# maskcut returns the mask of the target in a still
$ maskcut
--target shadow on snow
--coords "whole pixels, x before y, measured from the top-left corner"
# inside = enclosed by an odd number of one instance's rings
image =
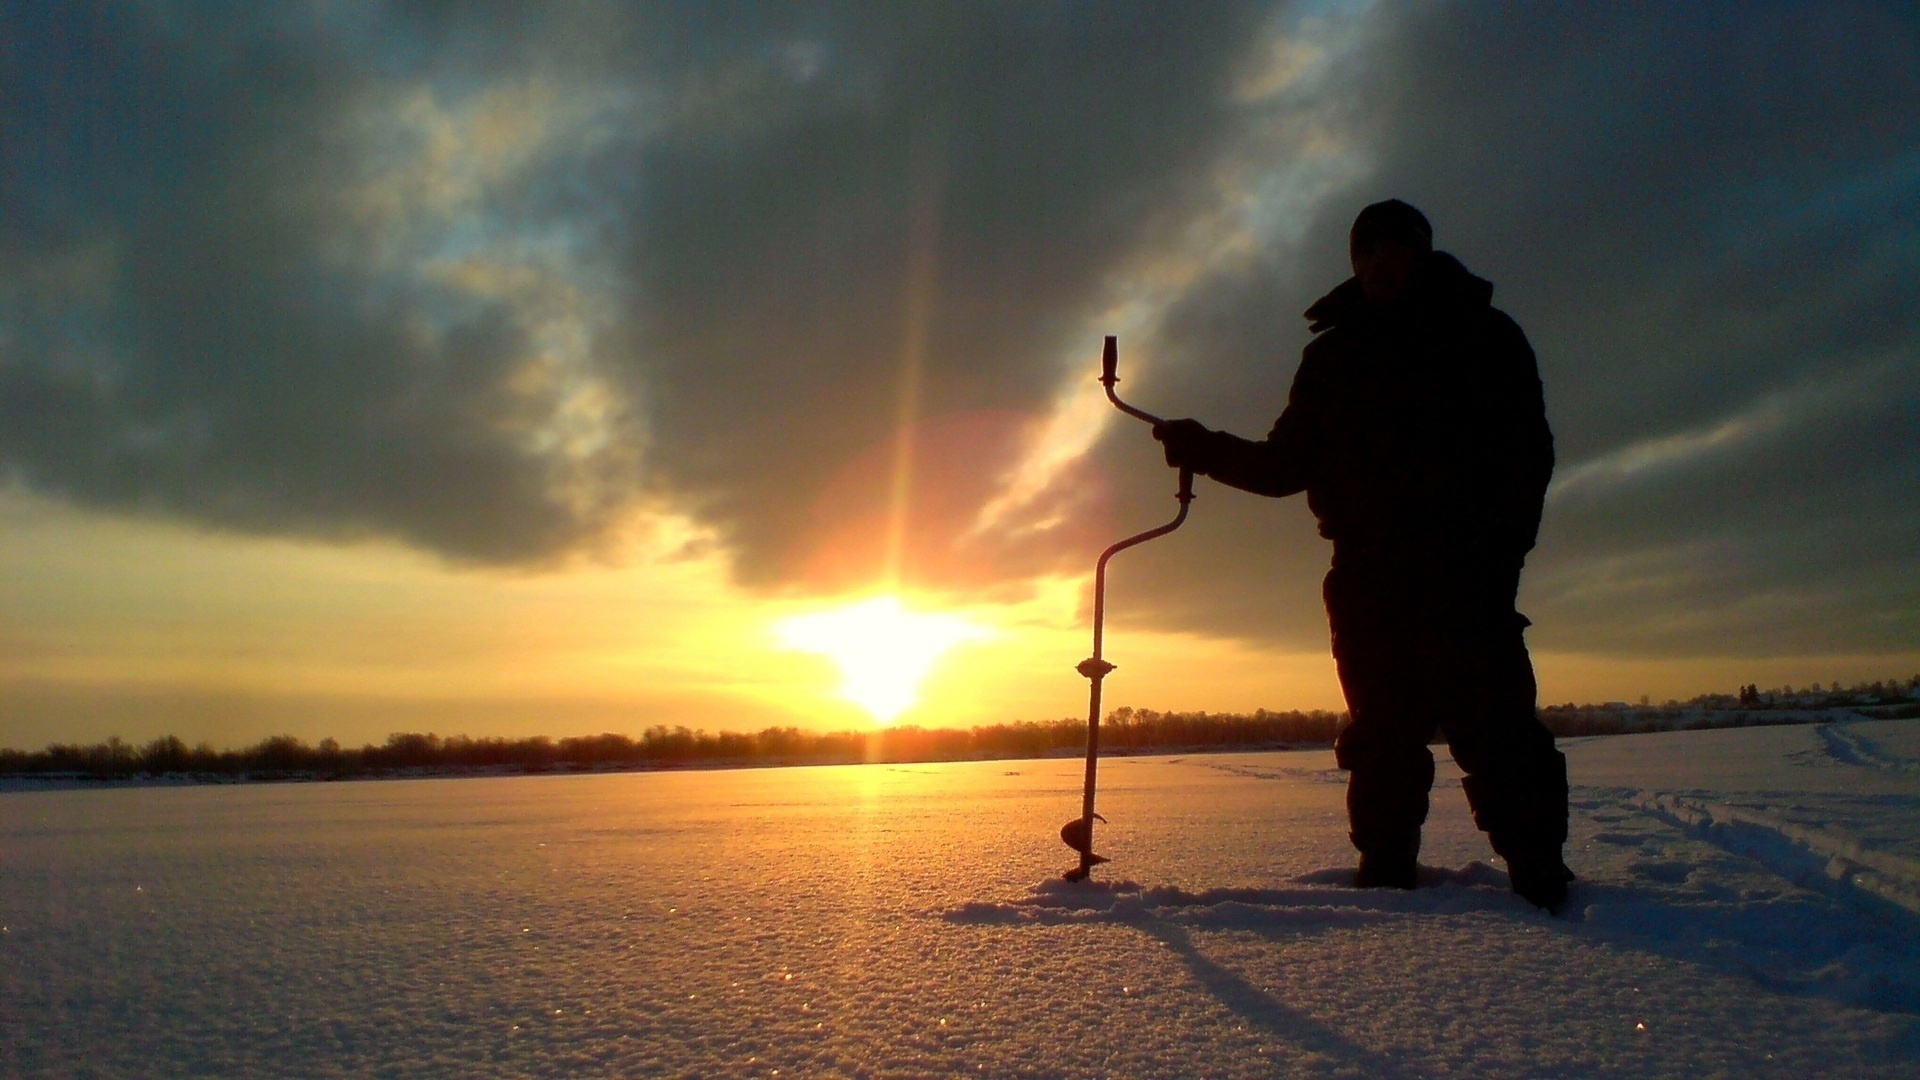
[[[1353,1060],[1378,1075],[1393,1075],[1393,1066],[1310,1017],[1298,1013],[1205,956],[1192,940],[1192,931],[1248,931],[1276,939],[1413,918],[1445,918],[1492,912],[1554,928],[1590,943],[1649,952],[1754,982],[1776,992],[1813,995],[1880,1012],[1920,1014],[1920,978],[1912,959],[1920,954],[1920,921],[1861,910],[1820,892],[1792,888],[1758,893],[1694,884],[1576,882],[1562,917],[1552,918],[1511,893],[1506,873],[1474,861],[1459,869],[1421,867],[1419,890],[1354,889],[1352,868],[1314,870],[1279,888],[1218,888],[1195,891],[1123,881],[1042,881],[1026,896],[1003,902],[971,902],[940,914],[955,925],[1050,925],[1106,922],[1136,928],[1164,942],[1220,1001],[1250,1022],[1312,1049]]]

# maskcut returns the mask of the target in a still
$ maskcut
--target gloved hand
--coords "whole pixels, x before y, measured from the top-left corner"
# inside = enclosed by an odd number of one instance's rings
[[[1204,471],[1213,432],[1194,419],[1187,418],[1161,422],[1152,428],[1153,437],[1162,443],[1168,467],[1187,468]]]

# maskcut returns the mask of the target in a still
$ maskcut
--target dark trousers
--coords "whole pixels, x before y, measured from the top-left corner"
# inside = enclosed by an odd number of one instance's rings
[[[1393,859],[1417,854],[1435,768],[1428,745],[1437,731],[1443,733],[1465,776],[1463,783],[1477,824],[1503,858],[1558,857],[1567,835],[1567,784],[1565,760],[1535,713],[1536,685],[1522,631],[1530,622],[1514,609],[1521,567],[1371,554],[1360,556],[1338,552],[1324,586],[1335,659],[1352,720],[1335,741],[1339,767],[1350,772],[1348,798],[1352,842],[1361,852]]]

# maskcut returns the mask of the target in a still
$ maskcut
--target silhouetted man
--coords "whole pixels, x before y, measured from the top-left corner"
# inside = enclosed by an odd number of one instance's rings
[[[1335,742],[1337,762],[1349,772],[1348,805],[1360,886],[1412,888],[1435,765],[1427,745],[1438,728],[1450,743],[1477,824],[1507,863],[1515,892],[1549,910],[1562,904],[1571,875],[1562,862],[1567,816],[1566,761],[1535,714],[1535,679],[1522,634],[1529,621],[1514,608],[1523,561],[1535,541],[1554,456],[1534,354],[1518,325],[1489,304],[1493,287],[1432,246],[1432,229],[1423,214],[1403,201],[1391,200],[1365,207],[1350,230],[1353,276],[1306,310],[1316,337],[1306,348],[1285,409],[1264,441],[1253,442],[1182,419],[1155,428],[1171,466],[1185,466],[1239,489],[1276,498],[1303,491],[1334,551],[1324,590],[1338,672],[1353,720]]]

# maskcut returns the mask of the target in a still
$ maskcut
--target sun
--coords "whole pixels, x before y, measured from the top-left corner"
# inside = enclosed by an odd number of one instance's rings
[[[990,636],[990,630],[955,616],[907,611],[895,596],[880,596],[841,608],[787,618],[774,625],[776,636],[785,647],[826,656],[839,667],[842,677],[839,696],[867,711],[878,723],[888,723],[915,704],[920,683],[938,657],[957,644]]]

